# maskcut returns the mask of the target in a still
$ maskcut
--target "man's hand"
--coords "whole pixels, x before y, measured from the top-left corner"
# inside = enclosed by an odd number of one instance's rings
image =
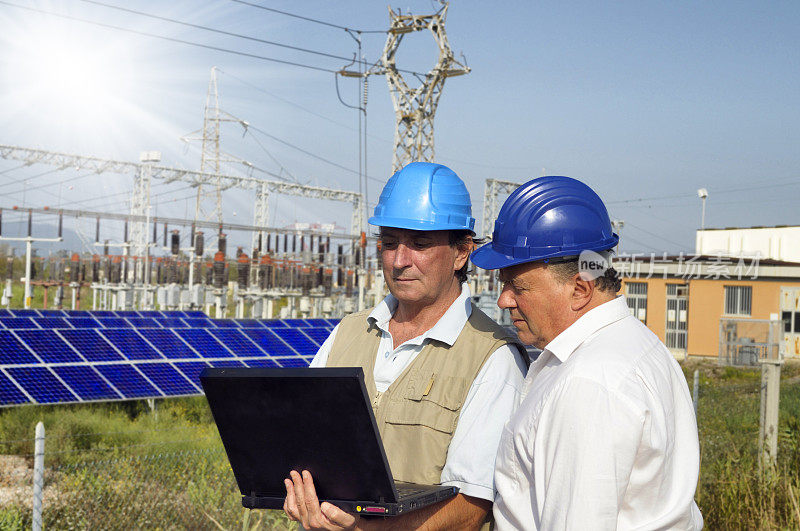
[[[290,471],[290,478],[284,480],[287,493],[284,505],[284,511],[291,520],[299,522],[306,529],[343,530],[354,530],[359,521],[360,517],[344,511],[334,505],[327,502],[319,503],[311,474],[304,470],[301,475],[296,471]]]

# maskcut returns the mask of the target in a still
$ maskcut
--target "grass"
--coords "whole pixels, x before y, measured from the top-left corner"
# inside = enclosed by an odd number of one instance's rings
[[[17,500],[0,497],[0,529],[22,529],[31,527],[30,494],[34,425],[40,420],[47,426],[44,527],[77,528],[295,529],[280,511],[246,511],[241,508],[235,483],[204,398],[200,397],[159,401],[154,415],[143,401],[66,406],[28,406],[0,410],[0,457],[13,456],[29,476],[20,480],[0,465],[0,493],[18,483],[23,486]],[[690,361],[683,367],[690,386],[694,369],[700,369],[699,431],[701,447],[701,470],[696,497],[708,529],[800,529],[800,364],[783,366],[778,463],[775,469],[759,474],[758,445],[760,371],[720,367],[710,362]]]
[[[760,474],[758,449],[760,386],[760,371],[717,366],[709,363],[690,362],[683,367],[690,386],[694,370],[699,369],[701,374],[698,410],[698,420],[701,449],[701,472],[696,494],[696,499],[709,529],[796,529],[800,528],[800,394],[800,364],[788,364],[783,367],[782,376],[779,424],[779,445],[777,466]]]

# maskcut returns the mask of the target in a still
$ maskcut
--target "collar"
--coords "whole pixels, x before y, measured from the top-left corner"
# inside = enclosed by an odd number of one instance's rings
[[[438,340],[452,347],[472,313],[471,292],[467,283],[462,283],[462,292],[432,328],[407,343],[420,344],[426,339]],[[383,331],[388,333],[388,324],[398,306],[398,300],[390,293],[373,309],[367,317],[368,322],[372,322]]]
[[[583,315],[578,320],[563,331],[544,348],[564,363],[577,348],[588,338],[602,328],[631,315],[625,297],[621,295],[614,299],[602,304]]]

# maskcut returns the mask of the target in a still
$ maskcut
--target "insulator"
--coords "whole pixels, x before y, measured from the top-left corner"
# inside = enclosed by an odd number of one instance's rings
[[[163,240],[163,247],[167,247],[168,229],[168,227],[166,223],[164,223]]]
[[[260,232],[258,234],[256,250],[260,253],[262,249],[263,239],[263,234],[264,233]]]
[[[288,251],[288,245],[287,247],[288,239],[288,234],[284,234],[283,248],[283,252],[285,255]]]
[[[153,234],[152,243],[157,243],[157,223],[158,222],[154,221],[153,226]],[[99,224],[98,225],[98,241],[99,239]],[[99,218],[98,217],[98,221],[99,223]]]
[[[166,281],[168,284],[172,284],[176,283],[177,279],[177,265],[175,260],[169,260],[166,273]]]
[[[32,236],[32,212],[33,211],[29,210],[28,214],[28,219],[27,236]]]
[[[353,296],[354,276],[352,270],[347,270],[345,277],[345,296],[349,298]]]
[[[2,209],[0,209],[0,235],[2,235]]]
[[[224,257],[225,254],[226,256],[227,250],[227,238],[226,234],[220,232],[218,235],[218,252],[222,252]]]
[[[78,254],[74,253],[71,258],[71,263],[72,261],[70,280],[72,282],[78,282],[79,278],[80,268],[80,258]]]
[[[209,264],[206,264],[205,275],[205,284],[211,286],[213,283],[213,268],[211,263],[207,263]]]
[[[248,256],[243,252],[241,252],[241,248],[239,248],[239,254],[237,262],[237,275],[238,285],[240,289],[246,289],[249,283],[250,261]]]
[[[367,105],[368,99],[368,78],[366,75],[363,79],[363,107],[365,110]]]
[[[170,246],[172,256],[178,256],[180,249],[180,239],[179,230],[172,230],[170,241]]]
[[[271,234],[267,234],[266,243],[267,247],[266,250],[267,252],[271,252],[271,246],[272,236]]]
[[[225,282],[225,255],[223,251],[219,251],[214,255],[213,272],[213,287],[220,289],[224,286]]]
[[[325,269],[323,275],[323,279],[324,295],[327,297],[331,296],[332,292],[333,270],[331,269]]]
[[[297,236],[298,235],[294,234],[292,240],[292,252],[293,254],[296,253],[297,249]]]
[[[97,217],[96,220],[96,242],[99,242],[100,240],[99,235],[100,237],[100,217]]]
[[[199,257],[203,255],[204,249],[204,234],[202,231],[198,231],[195,235],[194,248],[195,246],[195,255]]]
[[[59,214],[58,225],[58,237],[60,238],[62,237],[63,229],[63,214],[61,213]]]
[[[192,223],[190,227],[190,237],[189,241],[192,246],[194,245],[195,240],[196,228],[194,223]]]
[[[6,275],[6,279],[13,279],[13,269],[14,259],[13,255],[8,257],[7,258]]]
[[[123,242],[128,242],[128,222],[126,219],[124,222],[124,227]]]

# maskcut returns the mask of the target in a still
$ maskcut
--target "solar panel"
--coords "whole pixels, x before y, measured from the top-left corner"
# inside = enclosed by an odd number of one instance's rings
[[[43,362],[47,364],[58,363],[73,363],[85,361],[71,348],[64,341],[54,330],[21,330],[16,332],[17,336],[35,352]]]
[[[233,355],[226,349],[212,336],[205,329],[179,329],[174,332],[185,340],[188,344],[204,358],[211,358],[232,357]]]
[[[198,354],[193,350],[175,334],[172,330],[156,329],[143,329],[138,332],[166,357],[172,359],[176,359],[199,358]]]
[[[242,319],[237,321],[239,325],[243,328],[263,328],[264,326],[260,320],[252,319]]]
[[[210,360],[211,366],[216,368],[235,367],[245,367],[243,362],[231,359],[232,360]]]
[[[270,358],[263,358],[261,359],[248,359],[244,360],[245,366],[252,368],[279,368],[280,366],[276,361]]]
[[[203,368],[210,366],[205,362],[199,361],[197,362],[176,362],[175,365],[181,373],[189,379],[193,384],[199,388],[202,388],[199,380],[199,375]]]
[[[254,356],[261,357],[265,356],[265,352],[238,330],[232,329],[216,329],[208,331],[223,344],[227,346],[237,357],[249,357]]]
[[[65,365],[53,367],[53,371],[83,400],[87,401],[96,400],[114,400],[122,398],[100,375],[95,369],[90,366],[84,365]]]
[[[160,318],[154,318],[161,327],[166,328],[188,328],[188,325],[181,318],[175,317],[164,317]]]
[[[91,317],[70,317],[65,320],[73,328],[100,328],[101,326],[99,322],[95,319]]]
[[[110,344],[93,329],[87,329],[83,330],[62,330],[58,332],[69,343],[89,362],[118,361],[123,361],[124,359],[120,354],[116,352]]]
[[[56,309],[55,310],[39,309],[38,314],[45,317],[64,317],[67,315],[65,311]]]
[[[105,328],[123,328],[131,326],[125,318],[119,317],[97,317],[97,321]]]
[[[184,318],[184,322],[191,328],[209,328],[216,327],[210,319],[206,318],[190,318],[186,317],[188,318]]]
[[[70,328],[70,327],[66,319],[62,317],[41,317],[33,319],[40,327],[44,329],[63,328]]]
[[[162,328],[155,319],[150,317],[128,317],[127,320],[129,324],[135,328]]]
[[[212,323],[219,328],[238,328],[240,327],[236,320],[229,319],[211,319]]]
[[[39,363],[39,361],[10,331],[0,330],[0,365],[31,364]]]
[[[132,365],[126,364],[110,364],[106,365],[97,365],[96,369],[127,398],[149,398],[162,396],[162,394],[135,369]]]
[[[5,318],[0,318],[0,324],[8,329],[37,329],[39,328],[34,322],[32,318],[28,317],[7,317]]]
[[[37,317],[40,315],[38,311],[34,309],[12,309],[11,312],[15,317]]]
[[[17,385],[2,372],[0,370],[0,404],[5,405],[14,405],[28,403],[30,402],[29,398],[23,393]]]
[[[7,309],[0,309],[0,317],[10,317],[14,315]]]
[[[289,328],[281,329],[273,329],[271,330],[302,356],[310,355],[313,356],[319,348],[311,339],[298,329]]]
[[[243,333],[251,339],[263,350],[272,356],[293,356],[297,353],[292,350],[289,346],[278,338],[271,330],[265,329],[242,329]]]
[[[74,402],[79,400],[48,368],[41,366],[36,366],[32,367],[8,368],[7,370],[10,376],[31,396],[39,403],[45,404],[52,403]]]
[[[331,331],[327,328],[315,327],[303,329],[303,333],[309,336],[317,345],[321,346],[324,342],[330,335]]]
[[[198,389],[169,363],[154,363],[141,363],[136,366],[146,377],[163,391],[167,395],[177,396],[182,395],[193,395],[198,393]]]
[[[240,320],[210,318],[198,311],[27,310],[20,313],[0,311],[0,407],[32,402],[44,404],[151,398],[200,394],[199,374],[203,367],[302,367],[308,364],[337,321],[324,319]]]
[[[162,356],[143,338],[135,330],[129,329],[108,329],[101,332],[117,349],[121,353],[131,360],[162,359]]]
[[[265,327],[272,328],[285,328],[288,326],[284,321],[280,320],[267,320],[262,322]]]

